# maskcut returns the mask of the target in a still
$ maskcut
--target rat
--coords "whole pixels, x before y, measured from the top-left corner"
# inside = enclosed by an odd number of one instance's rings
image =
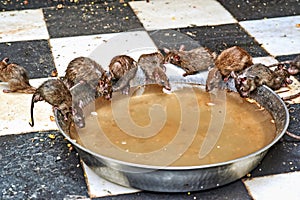
[[[72,114],[72,98],[71,94],[69,90],[62,80],[58,79],[49,79],[42,83],[36,90],[32,97],[31,104],[31,121],[30,126],[34,127],[33,111],[34,107],[34,103],[38,102],[39,101],[45,101],[54,107],[53,108],[53,109],[57,109],[61,112],[64,117],[65,120],[68,120],[68,114]]]
[[[249,94],[253,91],[258,87],[262,85],[265,85],[269,87],[274,90],[276,90],[283,86],[287,84],[291,84],[291,80],[289,78],[289,74],[285,68],[281,66],[276,69],[273,71],[267,66],[264,65],[260,63],[251,66],[247,68],[239,74],[238,75],[234,74],[234,72],[231,73],[232,75],[235,79],[235,85],[237,90],[243,98],[244,97],[249,97]]]
[[[184,50],[185,49],[184,45],[181,45],[179,49],[180,50],[170,50],[166,48],[164,48],[164,52],[166,53],[164,60],[165,63],[170,63],[175,65],[183,69],[186,72],[182,75],[185,76],[192,75],[204,70],[208,70],[208,69],[213,67],[214,65],[214,61],[216,57],[215,53],[213,53],[207,48],[203,47],[199,47],[188,51]]]
[[[233,46],[233,47],[228,48],[221,52],[217,57],[215,63],[215,65],[219,70],[225,81],[227,81],[230,76],[231,72],[237,72],[237,73],[252,65],[253,65],[252,58],[247,51],[242,48],[237,46]]]
[[[159,52],[154,52],[156,53],[144,54],[143,54],[139,57],[138,62],[138,66],[140,66],[146,77],[146,84],[155,83],[162,86],[166,89],[169,90],[171,89],[170,85],[169,80],[165,72],[166,70],[165,66],[163,65],[164,61],[164,59],[163,55]]]
[[[300,55],[299,55],[297,56],[293,59],[294,60],[288,62],[289,65],[290,63],[289,69],[288,67],[288,72],[293,75],[298,74],[300,71]]]
[[[30,85],[28,73],[25,68],[17,64],[13,63],[7,63],[9,62],[9,58],[5,57],[1,62],[0,60],[0,80],[4,82],[8,82],[9,89],[4,89],[3,92],[6,93],[18,92],[22,93],[33,94],[35,91],[37,89]]]
[[[219,88],[221,89],[224,83],[223,78],[222,80],[222,76],[218,68],[216,67],[212,67],[214,68],[209,69],[208,75],[206,81],[206,91],[208,92],[214,89],[215,88]]]
[[[221,88],[225,87],[226,82],[227,82],[232,74],[238,73],[250,66],[253,65],[252,58],[248,53],[248,52],[243,49],[242,48],[237,46],[233,46],[233,47],[228,48],[221,52],[217,57],[215,61],[215,65],[214,67],[209,69],[209,71],[206,82],[206,91],[208,92],[214,89],[215,88]]]
[[[275,66],[288,64],[289,66],[288,71],[291,75],[295,75],[299,73],[300,71],[300,55],[296,56],[293,60],[290,60],[286,61],[273,64],[268,66],[268,67],[272,67]]]
[[[106,99],[110,99],[112,95],[112,90],[111,77],[102,67],[102,66],[95,61],[87,57],[77,57],[70,62],[67,67],[66,72],[64,79],[65,82],[68,88],[72,87],[76,84],[80,82],[86,82],[91,85],[91,87],[95,88],[95,96],[97,97],[102,96],[106,98]]]
[[[135,76],[138,68],[137,63],[134,59],[127,55],[119,55],[114,57],[111,61],[109,65],[109,72],[113,80],[116,84],[113,85],[113,91],[117,91],[120,90],[124,94],[128,94],[130,89],[130,82]]]
[[[94,101],[95,99],[95,89],[91,87],[88,83],[84,82],[81,82],[76,85],[71,89],[72,101],[72,114],[73,120],[75,124],[77,127],[81,128],[85,127],[85,116],[83,110],[83,108],[89,104],[89,103]]]

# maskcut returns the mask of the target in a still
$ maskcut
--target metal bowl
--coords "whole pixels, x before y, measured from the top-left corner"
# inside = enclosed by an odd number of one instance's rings
[[[267,87],[261,86],[250,96],[271,113],[274,119],[276,127],[276,135],[273,141],[258,151],[243,157],[225,162],[206,165],[185,167],[159,166],[153,166],[130,163],[113,159],[93,152],[78,144],[72,139],[67,131],[67,125],[59,111],[55,111],[56,122],[61,132],[74,146],[78,152],[82,160],[97,174],[105,179],[120,185],[149,191],[164,192],[183,192],[204,190],[221,186],[239,179],[244,176],[256,167],[266,154],[269,149],[284,135],[289,123],[289,114],[286,105],[276,93]]]

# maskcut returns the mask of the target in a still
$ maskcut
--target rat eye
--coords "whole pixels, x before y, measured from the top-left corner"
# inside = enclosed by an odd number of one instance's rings
[[[240,79],[242,81],[240,82],[245,82],[247,79],[248,78],[244,77]]]

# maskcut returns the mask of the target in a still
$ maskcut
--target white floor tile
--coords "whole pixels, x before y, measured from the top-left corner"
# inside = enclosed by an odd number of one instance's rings
[[[31,104],[32,94],[12,93],[3,93],[2,90],[8,88],[7,83],[1,81],[0,86],[0,108],[1,112],[0,117],[0,136],[10,134],[14,134],[30,132],[38,131],[53,130],[58,130],[55,121],[51,120],[49,116],[54,116],[51,105],[43,101],[35,103],[34,108],[34,117],[35,123],[34,127],[29,126],[30,118],[30,108]],[[47,79],[31,79],[30,82],[32,86],[37,87]]]
[[[244,182],[246,186],[252,197],[256,200],[260,200],[281,199],[285,199],[294,200],[299,199],[300,195],[299,185],[300,183],[300,172],[291,172],[293,173],[279,174],[273,175],[244,180]]]
[[[253,36],[254,36],[257,41],[262,44],[265,49],[273,56],[283,55],[296,54],[300,53],[300,29],[298,26],[300,20],[300,16],[290,16],[292,17],[287,17],[264,19],[260,20],[246,21],[240,22],[241,26]]]
[[[261,63],[265,65],[269,65],[273,64],[278,63],[278,59],[277,61],[274,57],[270,56],[265,56],[267,57],[254,57],[253,59],[253,63]]]
[[[102,197],[106,196],[122,194],[135,193],[141,191],[136,189],[124,187],[113,183],[106,180],[100,177],[94,172],[86,165],[83,162],[83,168],[85,172],[86,176],[87,185],[88,185],[89,194],[91,198]]]
[[[42,9],[38,9],[34,10],[11,11],[7,12],[0,12],[0,42],[11,42],[16,41],[31,40],[48,39],[49,36],[43,14]]]
[[[130,6],[132,7],[139,19],[147,30],[174,28],[193,26],[195,25],[198,26],[213,25],[231,23],[235,23],[236,21],[228,11],[221,5],[217,1],[213,0],[187,0],[189,1],[175,0],[172,1],[168,0],[160,0],[158,1],[151,1],[148,3],[145,1],[137,1],[129,2]]]
[[[54,60],[59,76],[64,76],[66,67],[71,60],[77,57],[82,56],[87,56],[93,59],[102,65],[103,69],[108,69],[108,66],[111,60],[114,56],[126,53],[127,55],[132,50],[140,48],[144,48],[155,47],[155,45],[149,36],[146,31],[138,31],[136,32],[129,32],[121,33],[105,34],[85,36],[71,37],[50,39],[50,43],[54,58]],[[134,59],[138,59],[135,56]]]
[[[62,76],[65,74],[65,70],[69,62],[75,58],[81,56],[89,56],[97,47],[105,42],[115,35],[113,34],[104,34],[102,35],[96,35],[82,36],[72,37],[58,38],[50,39],[50,44],[56,67],[58,71],[58,76]]]

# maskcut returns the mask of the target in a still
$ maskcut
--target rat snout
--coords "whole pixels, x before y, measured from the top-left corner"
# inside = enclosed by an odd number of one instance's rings
[[[86,127],[85,126],[85,121],[83,117],[81,116],[75,115],[73,116],[74,120],[74,124],[75,123],[77,127],[82,128]]]
[[[293,82],[294,81],[289,78],[286,78],[285,81],[286,84],[292,84]]]
[[[291,66],[288,68],[288,72],[292,75],[294,75],[298,73],[299,71],[299,69],[295,67]]]

